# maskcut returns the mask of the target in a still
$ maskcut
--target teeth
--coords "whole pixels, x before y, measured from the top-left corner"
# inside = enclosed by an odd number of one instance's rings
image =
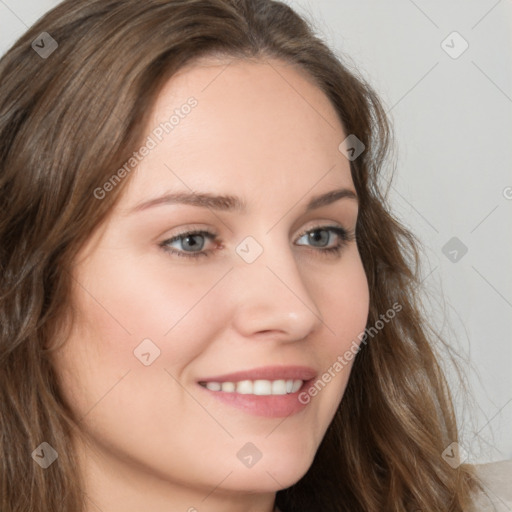
[[[224,392],[235,392],[235,384],[232,382],[223,382],[222,385],[221,390]]]
[[[294,380],[293,386],[291,392],[294,393],[298,391],[302,385],[303,383],[303,381],[299,380]]]
[[[286,381],[284,380],[277,380],[272,382],[271,387],[272,394],[278,395],[282,395],[286,394]]]
[[[258,395],[268,395],[272,394],[272,382],[267,380],[256,380],[253,384],[253,394]]]
[[[276,380],[272,381],[268,380],[243,380],[245,381],[233,382],[208,382],[202,385],[211,391],[234,392],[241,394],[250,394],[262,396],[273,395],[283,395],[297,392],[305,381],[299,380]]]
[[[253,386],[252,381],[246,380],[244,381],[240,381],[236,386],[236,392],[240,394],[252,394],[253,392]]]

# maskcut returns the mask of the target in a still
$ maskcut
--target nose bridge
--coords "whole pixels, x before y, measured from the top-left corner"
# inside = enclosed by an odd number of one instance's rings
[[[278,331],[283,335],[295,339],[302,339],[322,323],[321,313],[304,280],[289,244],[278,240],[279,236],[275,232],[272,236],[261,237],[265,243],[259,243],[254,237],[247,237],[238,245],[236,250],[239,257],[233,277],[236,283],[238,297],[235,318],[238,329],[248,335],[252,333],[266,331]]]

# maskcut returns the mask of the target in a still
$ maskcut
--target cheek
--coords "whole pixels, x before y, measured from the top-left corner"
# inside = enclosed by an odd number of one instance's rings
[[[202,279],[191,279],[190,273],[166,271],[156,265],[139,265],[137,259],[115,254],[119,257],[103,257],[88,260],[86,271],[76,268],[73,301],[77,313],[70,338],[55,357],[55,365],[60,372],[64,390],[80,414],[86,413],[111,387],[123,381],[120,390],[128,387],[128,382],[134,379],[140,383],[140,387],[130,391],[131,396],[136,397],[145,391],[151,396],[151,389],[164,389],[172,379],[164,370],[168,369],[177,379],[181,376],[182,369],[202,352],[207,328],[213,332],[215,328],[211,322],[204,322],[205,317],[215,318],[209,311],[212,307],[211,301],[201,301],[218,278],[218,272],[210,276],[202,275]],[[129,401],[135,409],[138,405],[134,399]]]
[[[201,318],[214,317],[209,310],[211,303],[204,299],[222,274],[221,270],[213,269],[201,272],[200,277],[190,268],[166,265],[165,259],[160,256],[154,259],[154,263],[119,254],[118,258],[102,258],[101,266],[92,262],[87,271],[87,276],[83,278],[79,273],[76,279],[84,283],[87,293],[82,289],[77,290],[81,301],[79,306],[95,332],[96,337],[102,338],[102,342],[132,347],[130,352],[144,339],[148,338],[167,346],[169,342],[185,323],[188,328],[205,323],[197,321]],[[180,344],[182,348],[189,345]],[[172,355],[179,356],[179,352]]]
[[[326,337],[331,350],[343,350],[352,343],[353,339],[365,329],[369,310],[369,293],[368,284],[360,256],[356,249],[346,253],[341,269],[330,274],[328,278],[322,279],[320,283],[321,290],[317,289],[317,295],[320,299],[320,308],[327,328]]]
[[[122,329],[135,337],[162,336],[178,321],[191,306],[200,291],[188,283],[177,273],[162,273],[150,265],[141,263],[134,257],[104,258],[101,267],[92,264],[87,273],[86,286],[93,303],[88,302],[84,305],[89,315],[94,315],[101,324],[107,326],[114,321]],[[80,281],[80,275],[76,278]]]
[[[341,270],[331,274],[330,279],[320,280],[316,294],[320,298],[319,306],[325,325],[325,335],[317,340],[316,352],[322,356],[323,370],[313,387],[309,389],[308,393],[312,399],[318,396],[319,400],[320,414],[324,419],[324,425],[332,418],[343,396],[368,318],[369,306],[369,292],[367,278],[358,252],[354,250],[345,256]]]

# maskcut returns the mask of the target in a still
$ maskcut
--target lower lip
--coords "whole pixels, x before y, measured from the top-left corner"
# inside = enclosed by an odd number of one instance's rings
[[[308,405],[300,402],[298,397],[301,392],[307,388],[309,381],[305,381],[301,387],[297,392],[284,395],[263,395],[243,394],[232,392],[213,391],[200,385],[198,386],[209,394],[222,402],[242,410],[247,413],[253,415],[274,418],[286,417],[301,412]]]

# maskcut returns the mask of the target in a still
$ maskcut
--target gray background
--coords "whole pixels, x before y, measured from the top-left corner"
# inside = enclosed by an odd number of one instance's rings
[[[315,23],[318,32],[370,82],[381,96],[394,125],[396,137],[396,170],[390,191],[390,200],[396,214],[417,236],[423,244],[423,274],[431,320],[461,356],[460,364],[470,389],[470,400],[457,382],[453,368],[446,364],[456,401],[462,436],[461,444],[471,463],[512,459],[512,279],[510,268],[512,247],[512,0],[396,0],[385,2],[365,0],[287,0],[289,4]],[[4,53],[27,28],[58,2],[49,0],[0,0],[0,53]],[[455,245],[446,245],[453,236]]]

